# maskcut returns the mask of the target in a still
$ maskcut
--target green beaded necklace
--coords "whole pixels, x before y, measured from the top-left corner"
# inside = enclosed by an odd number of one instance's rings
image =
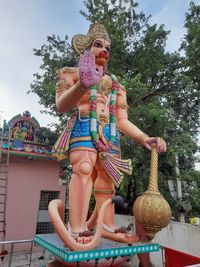
[[[107,152],[112,148],[114,141],[115,143],[116,129],[116,103],[117,93],[119,89],[119,84],[118,86],[117,78],[113,75],[111,75],[112,82],[110,102],[109,104],[110,118],[110,136],[109,141],[105,144],[98,138],[97,129],[97,122],[96,101],[96,96],[99,86],[100,85],[97,85],[90,87],[90,133],[92,140],[96,147],[96,148],[99,152],[103,151]]]

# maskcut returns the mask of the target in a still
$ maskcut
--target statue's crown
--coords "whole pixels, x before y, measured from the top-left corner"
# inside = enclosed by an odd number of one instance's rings
[[[94,23],[96,24],[91,25],[87,34],[86,35],[80,34],[75,35],[72,39],[72,46],[76,53],[80,54],[79,55],[85,51],[92,43],[96,38],[103,38],[109,42],[110,44],[111,42],[111,41],[107,31],[104,25],[98,23]]]

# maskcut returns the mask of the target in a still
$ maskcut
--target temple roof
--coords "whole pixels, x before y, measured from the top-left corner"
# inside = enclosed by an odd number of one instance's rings
[[[52,143],[51,145],[48,136],[50,130],[48,130],[48,134],[40,127],[39,123],[35,118],[31,116],[30,112],[26,111],[22,114],[24,115],[19,114],[13,117],[8,123],[5,120],[4,123],[3,128],[0,128],[0,139],[1,137],[0,148],[4,154],[9,151],[10,155],[15,155],[28,157],[35,158],[41,158],[56,159],[51,153]]]

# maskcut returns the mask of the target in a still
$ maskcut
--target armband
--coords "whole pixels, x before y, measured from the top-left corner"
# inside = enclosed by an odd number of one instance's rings
[[[82,93],[86,93],[88,90],[88,88],[85,88],[80,85],[80,81],[77,81],[75,85],[76,90],[78,90]]]
[[[126,103],[122,103],[118,105],[117,104],[117,108],[128,110],[128,104]]]
[[[143,133],[137,140],[139,144],[143,145],[146,138],[150,138],[149,137],[147,134]]]

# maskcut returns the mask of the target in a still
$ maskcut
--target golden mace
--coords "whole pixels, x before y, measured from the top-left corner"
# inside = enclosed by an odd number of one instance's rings
[[[158,154],[154,145],[151,151],[151,158],[150,175],[148,189],[142,195],[138,197],[134,203],[133,209],[133,213],[136,219],[142,226],[145,232],[148,239],[151,240],[153,239],[156,233],[169,224],[171,216],[171,209],[167,201],[163,197],[158,190]]]

